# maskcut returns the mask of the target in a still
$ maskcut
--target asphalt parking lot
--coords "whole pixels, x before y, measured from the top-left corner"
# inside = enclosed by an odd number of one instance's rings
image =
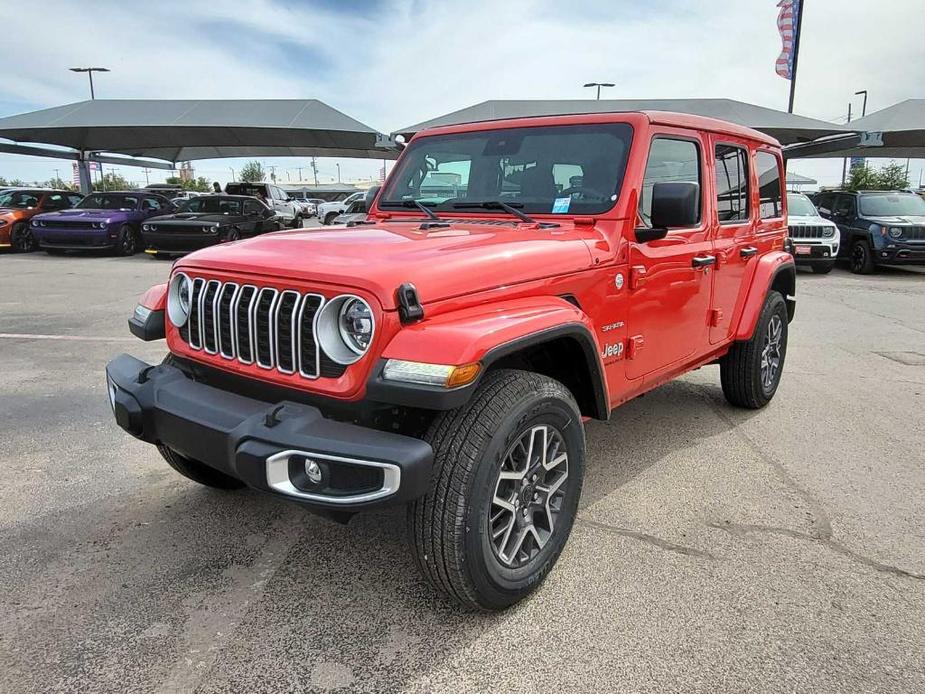
[[[164,345],[140,343],[129,335],[125,321],[142,291],[167,276],[169,263],[137,258],[0,255],[0,604],[0,692],[456,691],[925,692],[925,272],[888,269],[873,277],[856,277],[839,268],[827,277],[801,272],[784,379],[775,401],[760,413],[734,410],[723,401],[716,367],[705,368],[621,407],[608,422],[587,427],[589,459],[579,520],[556,570],[534,597],[503,615],[464,614],[435,596],[419,577],[404,543],[404,516],[398,510],[357,517],[346,527],[320,519],[297,506],[249,492],[222,493],[197,486],[172,472],[152,448],[125,435],[112,421],[102,373],[107,359],[124,350],[151,361],[162,358]]]

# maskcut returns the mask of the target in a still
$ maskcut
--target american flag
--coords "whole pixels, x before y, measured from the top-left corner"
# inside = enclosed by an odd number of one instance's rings
[[[776,61],[775,69],[778,75],[789,80],[793,78],[794,45],[796,38],[796,22],[800,7],[801,0],[781,0],[777,5],[780,9],[777,21],[777,25],[781,36],[782,44],[782,50]]]

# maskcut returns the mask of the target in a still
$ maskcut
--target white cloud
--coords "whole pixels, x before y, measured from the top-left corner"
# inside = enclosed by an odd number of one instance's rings
[[[193,98],[318,98],[374,127],[387,131],[491,98],[579,98],[591,96],[580,84],[593,79],[616,82],[608,97],[726,97],[786,109],[788,83],[775,75],[772,67],[780,48],[774,0],[695,4],[676,0],[652,0],[648,3],[582,0],[567,3],[530,0],[444,2],[393,0],[383,3],[342,3],[339,9],[323,9],[314,3],[185,1],[133,3],[106,0],[92,4],[51,1],[42,4],[42,15],[55,21],[21,22],[22,8],[8,2],[0,6],[1,25],[22,30],[5,32],[4,53],[10,57],[0,89],[0,106],[10,113],[86,99],[86,81],[65,68],[81,64],[102,64],[114,70],[96,80],[100,97]],[[820,0],[807,4],[795,110],[801,114],[833,120],[847,113],[847,103],[857,89],[870,89],[869,111],[921,94],[925,67],[920,0],[885,0],[875,6],[861,0]],[[47,179],[59,162],[1,157],[0,175]],[[840,163],[815,161],[793,166],[830,183],[840,176]],[[347,176],[373,172],[379,164],[344,160],[341,168]],[[223,176],[225,161],[201,162],[199,171],[211,178]],[[333,174],[332,161],[323,164]]]

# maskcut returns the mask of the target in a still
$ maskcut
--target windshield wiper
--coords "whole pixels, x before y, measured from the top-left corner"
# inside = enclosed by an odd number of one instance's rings
[[[381,207],[396,207],[398,206],[408,208],[416,207],[420,210],[430,219],[434,221],[442,221],[436,213],[427,207],[425,203],[415,199],[411,199],[409,200],[392,200],[382,201],[377,204]],[[429,203],[432,205],[435,203]]]
[[[514,216],[527,223],[538,224],[536,220],[516,208],[515,206],[523,207],[522,203],[509,204],[498,200],[487,200],[489,201],[453,203],[453,207],[458,209],[473,208],[477,208],[489,210],[495,210],[500,209]]]

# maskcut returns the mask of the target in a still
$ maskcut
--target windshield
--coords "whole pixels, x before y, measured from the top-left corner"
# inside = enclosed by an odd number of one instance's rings
[[[16,208],[25,209],[37,206],[41,197],[41,193],[30,191],[11,191],[6,193],[0,194],[0,208]]]
[[[788,206],[788,216],[819,216],[815,207],[807,197],[801,194],[788,194],[787,198]]]
[[[390,177],[378,204],[384,207],[403,205],[404,201],[419,201],[436,210],[453,211],[458,204],[500,201],[529,213],[587,214],[604,212],[612,207],[618,196],[632,137],[632,128],[627,123],[531,127],[422,137],[409,145],[396,170]]]
[[[206,213],[229,215],[241,215],[242,204],[240,200],[231,198],[215,197],[196,197],[182,203],[179,208],[179,212]]]
[[[98,209],[105,210],[128,209],[135,209],[138,204],[139,198],[135,196],[120,194],[90,194],[75,206],[81,209]]]
[[[904,216],[908,215],[917,216],[925,216],[925,200],[915,194],[879,194],[875,195],[860,195],[860,211],[862,215],[877,217]]]

